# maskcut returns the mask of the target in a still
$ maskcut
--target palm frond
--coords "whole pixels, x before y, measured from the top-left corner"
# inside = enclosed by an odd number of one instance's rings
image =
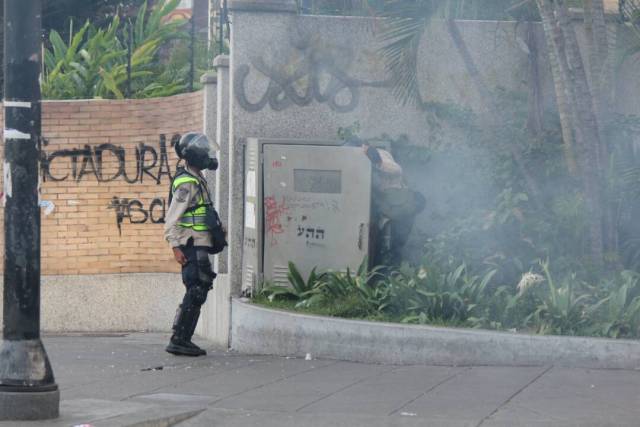
[[[378,36],[381,45],[380,52],[384,60],[386,70],[390,77],[393,95],[404,105],[412,105],[421,106],[423,102],[419,88],[417,64],[420,42],[429,21],[442,5],[442,2],[431,0],[421,0],[414,2],[410,2],[398,0],[390,4],[387,11],[384,15],[385,19],[381,31]]]

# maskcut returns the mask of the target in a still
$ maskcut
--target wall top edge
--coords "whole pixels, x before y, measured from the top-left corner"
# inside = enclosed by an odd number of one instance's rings
[[[41,100],[41,103],[46,104],[69,103],[109,103],[132,104],[140,103],[141,104],[149,102],[163,102],[166,100],[174,99],[183,97],[198,96],[203,90],[201,89],[196,91],[164,97],[127,99],[99,99],[95,98],[79,99],[45,99]],[[4,99],[0,100],[0,104],[4,103]]]
[[[229,67],[229,55],[219,55],[214,58],[213,65],[216,68],[225,67]]]
[[[203,74],[200,79],[200,83],[205,84],[216,84],[217,82],[217,75],[215,71],[211,70]]]
[[[297,13],[297,4],[295,0],[229,0],[228,9],[233,12],[239,11],[242,12],[252,12],[275,13]]]

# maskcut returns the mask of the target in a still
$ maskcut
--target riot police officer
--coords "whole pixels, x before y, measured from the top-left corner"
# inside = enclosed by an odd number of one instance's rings
[[[206,351],[194,344],[191,340],[198,321],[202,304],[206,301],[208,291],[212,288],[213,281],[216,275],[212,268],[209,255],[214,244],[211,231],[212,226],[208,220],[214,210],[207,184],[202,172],[207,169],[215,170],[218,164],[216,159],[210,155],[211,150],[208,138],[202,133],[191,132],[182,136],[175,147],[177,155],[186,162],[185,167],[179,168],[172,182],[170,193],[170,203],[165,219],[165,237],[172,248],[175,260],[182,266],[182,278],[186,291],[182,302],[177,310],[173,326],[173,333],[166,351],[176,355],[196,356],[205,355]]]

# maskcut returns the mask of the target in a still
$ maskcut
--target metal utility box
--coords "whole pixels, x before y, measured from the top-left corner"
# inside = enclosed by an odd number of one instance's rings
[[[288,262],[293,262],[305,278],[315,266],[318,271],[356,269],[369,253],[369,233],[371,198],[371,163],[360,148],[341,146],[341,142],[249,138],[246,143],[243,263],[242,289],[245,294],[251,294],[265,282],[288,286]]]

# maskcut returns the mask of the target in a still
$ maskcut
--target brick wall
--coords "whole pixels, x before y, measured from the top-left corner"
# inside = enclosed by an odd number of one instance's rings
[[[43,101],[42,125],[44,141],[41,163],[41,200],[54,206],[49,214],[42,208],[42,273],[49,275],[150,272],[174,272],[179,270],[163,237],[163,220],[167,202],[168,187],[175,170],[177,159],[171,143],[172,137],[190,130],[202,130],[203,106],[202,92],[145,100]]]

